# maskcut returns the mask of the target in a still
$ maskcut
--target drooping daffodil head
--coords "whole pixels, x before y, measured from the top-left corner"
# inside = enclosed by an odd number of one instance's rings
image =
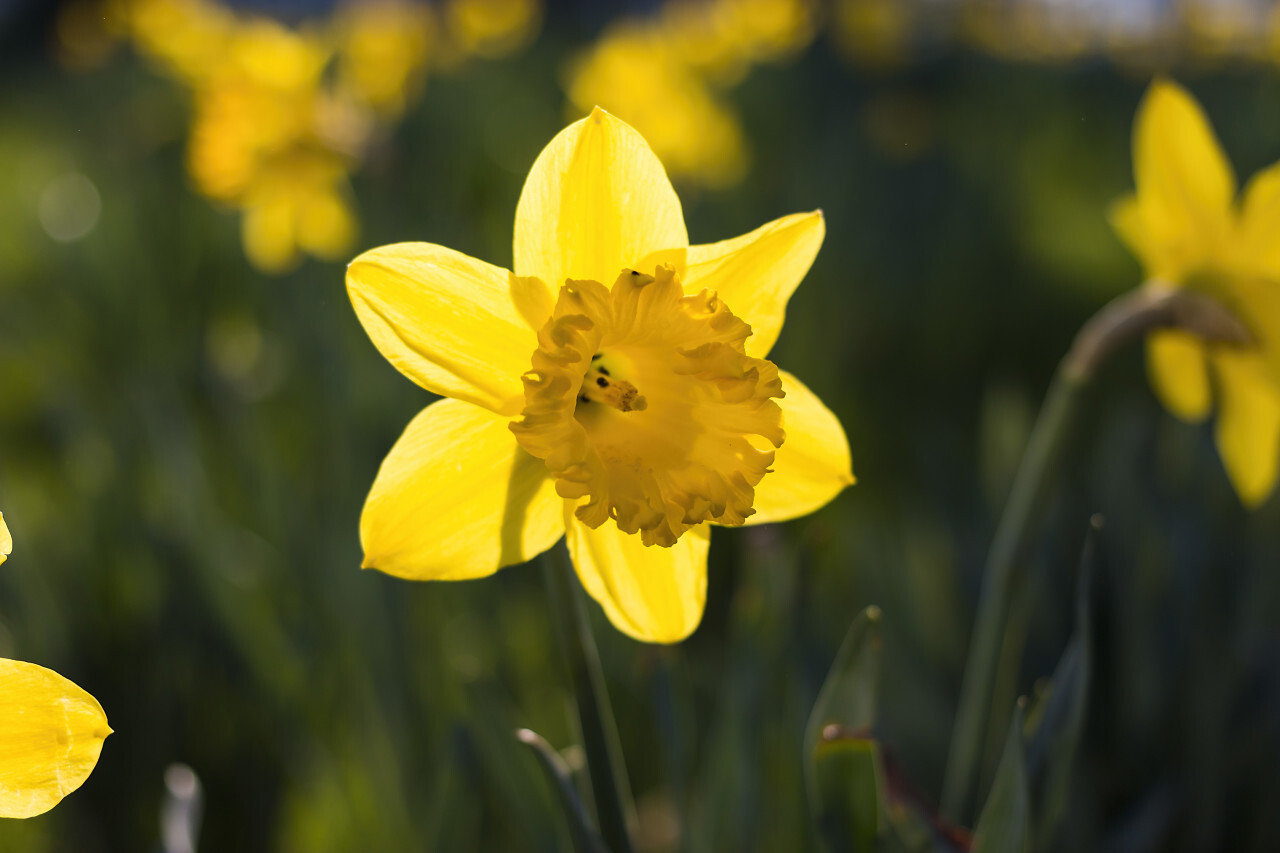
[[[1133,152],[1136,193],[1117,202],[1112,211],[1112,224],[1142,264],[1149,288],[1192,288],[1213,297],[1238,318],[1254,340],[1250,346],[1212,346],[1186,332],[1167,330],[1150,335],[1147,342],[1148,369],[1153,387],[1167,409],[1188,422],[1208,418],[1216,398],[1215,440],[1231,483],[1245,506],[1257,506],[1274,491],[1280,463],[1280,238],[1280,162],[1253,175],[1238,199],[1234,172],[1199,105],[1188,92],[1173,82],[1157,79],[1149,89],[1135,119]]]
[[[365,566],[412,579],[471,579],[532,558],[564,536],[582,584],[619,630],[644,641],[676,642],[697,628],[704,607],[709,528],[785,520],[819,509],[853,481],[847,438],[836,416],[802,383],[767,359],[782,327],[786,303],[814,260],[825,232],[821,212],[789,215],[732,240],[690,246],[678,198],[657,158],[637,131],[599,108],[557,135],[534,162],[517,206],[512,271],[430,243],[401,243],[364,252],[348,268],[347,285],[357,316],[381,353],[419,386],[449,399],[430,404],[411,422],[378,471],[360,522]]]

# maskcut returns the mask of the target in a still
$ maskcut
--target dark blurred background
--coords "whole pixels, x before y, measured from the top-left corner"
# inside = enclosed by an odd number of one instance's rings
[[[512,567],[483,582],[414,584],[359,570],[358,513],[382,457],[428,397],[377,355],[344,293],[343,264],[365,247],[424,239],[508,266],[515,204],[528,166],[553,133],[598,101],[646,133],[674,175],[694,242],[715,242],[790,212],[823,208],[829,233],[771,358],[803,378],[843,420],[860,483],[814,516],[776,527],[714,533],[706,618],[688,642],[667,648],[633,643],[591,608],[637,804],[641,850],[799,850],[813,847],[799,756],[804,721],[852,616],[872,602],[884,610],[885,652],[878,736],[923,795],[937,799],[985,553],[1045,387],[1080,323],[1142,276],[1105,221],[1107,205],[1132,188],[1129,129],[1141,94],[1155,73],[1172,75],[1198,95],[1242,178],[1280,157],[1280,31],[1270,2],[805,2],[794,0],[551,4],[463,0],[382,11],[400,25],[365,27],[371,4],[138,1],[10,3],[0,3],[0,503],[16,546],[0,573],[0,654],[54,667],[98,697],[115,729],[89,782],[46,817],[0,824],[0,848],[33,851],[158,851],[167,766],[189,764],[205,790],[205,851],[561,850],[569,838],[537,766],[510,733],[525,725],[565,748],[576,736],[537,566]],[[1246,513],[1229,487],[1207,425],[1185,426],[1159,408],[1136,347],[1108,365],[1089,402],[1035,549],[1020,693],[1051,673],[1072,628],[1076,568],[1089,514],[1103,514],[1093,690],[1059,850],[1277,850],[1280,834],[1280,498]],[[729,8],[739,23],[709,38],[705,13]]]

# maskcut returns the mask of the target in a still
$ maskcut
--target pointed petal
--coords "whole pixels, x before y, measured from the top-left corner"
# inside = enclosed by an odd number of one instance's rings
[[[558,291],[567,278],[588,279],[607,284],[613,282],[621,270],[633,266],[654,251],[686,248],[688,241],[680,203],[659,160],[642,137],[628,125],[597,107],[588,118],[574,123],[557,135],[537,158],[526,181],[516,211],[514,246],[514,272],[519,276],[538,276]]]
[[[766,474],[756,487],[754,506],[757,513],[747,518],[747,525],[775,522],[798,517],[817,510],[854,482],[849,445],[844,430],[836,417],[819,398],[794,376],[784,371],[779,371],[786,397],[777,400],[784,413],[785,441],[775,453],[772,473]]]
[[[1197,422],[1208,416],[1211,404],[1211,396],[1204,344],[1193,335],[1178,331],[1164,331],[1149,334],[1146,345],[1148,374],[1155,393],[1169,412],[1186,421]]]
[[[105,739],[111,732],[105,714],[95,698],[61,675],[38,665],[0,658],[0,817],[25,818],[45,813],[85,781],[96,765]]]
[[[509,272],[444,247],[426,243],[403,243],[380,247],[358,256],[347,270],[347,288],[358,318],[380,352],[400,371],[430,392],[470,402],[502,414],[518,414],[524,398],[520,375],[529,369],[531,354],[537,347],[536,335],[521,316],[513,301]]]
[[[565,501],[567,543],[575,566],[585,589],[604,609],[611,622],[621,631],[639,640],[658,643],[673,643],[684,639],[698,626],[703,612],[706,590],[706,564],[710,535],[705,524],[686,531],[672,547],[644,546],[639,536],[622,533],[611,519],[593,530],[573,517],[573,501]]]
[[[361,541],[365,551],[364,566],[411,580],[464,579],[490,575],[503,566],[521,563],[544,551],[563,534],[562,503],[543,464],[518,447],[505,419],[468,403],[445,399],[427,406],[409,425],[382,464],[366,502],[361,519]]]
[[[821,210],[782,217],[741,236],[713,244],[689,246],[684,285],[686,292],[695,293],[704,288],[715,290],[731,311],[751,325],[753,333],[746,343],[747,354],[764,358],[777,339],[783,325],[786,303],[811,266],[825,235],[825,225]]]
[[[1196,101],[1179,85],[1159,79],[1149,89],[1136,117],[1134,139],[1134,167],[1138,201],[1147,235],[1162,263],[1149,273],[1177,279],[1217,257],[1230,232],[1235,178],[1209,123]]]
[[[10,532],[4,520],[2,512],[0,514],[0,563],[4,562],[12,551],[12,540]]]
[[[1274,490],[1280,458],[1280,393],[1268,379],[1265,365],[1256,354],[1244,352],[1220,352],[1213,357],[1218,382],[1219,410],[1215,432],[1216,442],[1228,475],[1243,504],[1251,508],[1260,505]]]

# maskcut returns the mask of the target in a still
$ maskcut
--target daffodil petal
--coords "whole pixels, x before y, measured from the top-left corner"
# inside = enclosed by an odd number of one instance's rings
[[[699,624],[705,604],[709,534],[706,524],[687,530],[674,545],[668,548],[642,545],[640,536],[623,533],[611,520],[592,530],[573,516],[573,502],[566,501],[565,506],[567,545],[584,588],[604,609],[611,622],[621,631],[639,640],[658,643],[676,643],[691,634]]]
[[[782,217],[741,236],[712,244],[689,246],[684,284],[686,292],[695,293],[704,288],[714,290],[732,311],[751,325],[753,334],[746,342],[747,354],[756,357],[765,357],[777,339],[782,329],[787,301],[811,266],[825,236],[825,225],[821,210]]]
[[[4,562],[12,551],[12,540],[10,532],[4,520],[2,512],[0,514],[0,563]]]
[[[1253,508],[1262,503],[1274,490],[1280,463],[1280,391],[1268,379],[1266,367],[1255,353],[1224,351],[1214,355],[1213,363],[1218,381],[1219,404],[1215,435],[1218,448],[1228,475],[1243,504]]]
[[[1257,351],[1264,360],[1270,372],[1271,381],[1280,388],[1280,278],[1240,275],[1222,280],[1223,296],[1226,304],[1234,309],[1253,337]]]
[[[44,813],[83,784],[96,765],[105,739],[111,732],[102,708],[94,697],[56,672],[34,664],[0,658],[0,818],[26,818]]]
[[[401,372],[429,391],[473,403],[501,414],[518,414],[524,397],[519,376],[530,368],[530,356],[537,347],[536,335],[522,317],[512,298],[509,272],[450,249],[427,243],[402,243],[380,247],[358,256],[347,270],[347,288],[358,318],[380,352]]]
[[[1254,273],[1280,280],[1280,241],[1275,237],[1280,231],[1280,162],[1254,174],[1247,185],[1243,197],[1239,227],[1239,243],[1234,256],[1252,266]]]
[[[631,267],[655,251],[686,248],[688,241],[680,203],[661,164],[639,132],[598,107],[586,118],[560,132],[538,156],[526,181],[516,211],[514,243],[514,270],[517,276],[538,276],[557,290],[568,279],[588,279],[607,284],[613,282],[622,269]]]
[[[1150,277],[1161,275],[1157,271],[1169,265],[1162,262],[1159,246],[1155,244],[1147,230],[1141,207],[1136,196],[1130,195],[1118,200],[1111,205],[1108,211],[1108,218],[1113,229],[1121,240],[1136,257],[1141,264],[1145,274]]]
[[[1160,263],[1149,273],[1178,279],[1196,266],[1210,262],[1220,250],[1231,229],[1232,205],[1235,192],[1235,178],[1209,123],[1198,104],[1183,88],[1167,80],[1156,80],[1149,89],[1136,117],[1134,137],[1134,166],[1137,195],[1146,232]]]
[[[784,371],[779,371],[785,396],[778,401],[784,416],[785,441],[776,451],[771,473],[765,475],[755,489],[754,514],[745,520],[748,525],[776,522],[795,518],[817,510],[854,482],[849,444],[840,422],[815,394],[794,376]]]
[[[465,579],[490,575],[503,566],[522,563],[551,546],[563,533],[562,503],[543,464],[518,447],[505,419],[473,405],[455,400],[441,400],[426,407],[409,425],[382,464],[366,502],[361,520],[361,540],[365,553],[363,566],[408,579]]]
[[[1179,331],[1169,330],[1150,334],[1146,341],[1148,374],[1155,393],[1169,412],[1186,421],[1195,422],[1202,420],[1210,413],[1211,395],[1204,344],[1193,335]]]

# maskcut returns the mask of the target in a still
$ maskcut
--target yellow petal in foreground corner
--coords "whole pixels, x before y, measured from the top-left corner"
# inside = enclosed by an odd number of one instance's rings
[[[801,382],[765,358],[782,328],[787,301],[810,267],[826,232],[820,211],[782,217],[738,238],[690,247],[679,200],[657,158],[637,131],[599,108],[555,137],[532,166],[516,210],[512,272],[428,243],[400,244],[365,252],[348,269],[347,286],[358,317],[384,356],[420,386],[455,399],[432,404],[417,417],[383,463],[360,522],[366,566],[417,579],[470,579],[525,560],[564,536],[583,585],[618,629],[640,640],[669,643],[682,640],[699,625],[706,594],[709,527],[783,520],[816,510],[853,482],[847,440],[837,418]]]
[[[0,514],[0,563],[4,562],[12,551],[12,540],[10,532],[4,520],[2,512]]]
[[[96,765],[105,739],[111,732],[102,708],[94,697],[55,672],[34,664],[0,658],[0,817],[25,818],[45,813],[85,781]]]

